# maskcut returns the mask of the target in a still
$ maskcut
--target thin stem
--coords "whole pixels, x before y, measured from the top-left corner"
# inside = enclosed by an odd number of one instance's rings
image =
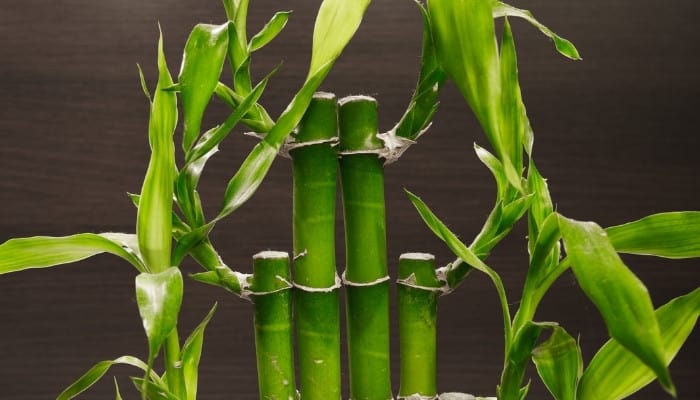
[[[165,343],[164,352],[167,381],[169,391],[182,399],[186,399],[187,398],[183,372],[181,365],[181,352],[179,338],[177,329],[174,329],[168,336]]]
[[[382,161],[374,151],[384,147],[377,137],[377,101],[368,97],[356,96],[341,100],[339,114],[341,156],[340,168],[345,226],[346,258],[347,318],[350,382],[350,397],[357,400],[364,399],[386,400],[392,397],[390,374],[389,335],[389,289],[387,277],[385,211],[384,192],[384,175]]]
[[[255,336],[259,387],[259,395],[261,400],[288,400],[296,398],[292,345],[292,321],[291,286],[289,282],[289,258],[287,253],[266,251],[254,255],[254,268],[252,288],[253,293],[252,298],[254,304]]]
[[[341,399],[341,391],[339,290],[336,286],[335,243],[335,221],[337,174],[337,152],[334,147],[337,136],[337,101],[335,95],[324,93],[316,93],[294,136],[295,147],[291,151],[293,174],[293,242],[295,256],[293,266],[296,288],[294,297],[299,374],[299,387],[301,399],[309,400]]]
[[[437,300],[440,293],[441,282],[436,277],[434,255],[421,253],[409,253],[400,255],[399,268],[398,304],[399,320],[400,354],[401,363],[399,396],[406,397],[417,394],[423,397],[432,397],[437,395],[436,376],[437,354],[436,350],[437,342]]]

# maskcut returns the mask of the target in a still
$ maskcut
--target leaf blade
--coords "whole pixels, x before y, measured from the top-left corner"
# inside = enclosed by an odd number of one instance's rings
[[[606,228],[606,232],[617,252],[645,255],[651,255],[669,258],[683,258],[700,257],[700,241],[696,238],[700,237],[700,212],[695,211],[673,212],[654,214],[633,222]]]
[[[248,51],[251,52],[257,51],[269,43],[283,30],[286,25],[290,15],[291,15],[292,11],[282,11],[274,14],[268,23],[255,35],[251,39],[248,47]]]

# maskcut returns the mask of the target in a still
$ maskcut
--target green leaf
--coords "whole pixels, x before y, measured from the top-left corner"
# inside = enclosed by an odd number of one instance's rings
[[[529,320],[523,327],[517,330],[510,346],[508,347],[500,384],[498,390],[498,399],[520,399],[526,392],[528,387],[522,388],[521,386],[524,375],[533,350],[544,328],[553,327],[553,323],[535,323]]]
[[[664,357],[664,348],[658,324],[649,294],[645,286],[627,267],[620,258],[601,227],[591,222],[579,222],[559,216],[559,225],[568,257],[571,261],[573,271],[584,293],[593,301],[603,318],[612,338],[616,340],[634,354],[654,371],[663,387],[673,395],[675,391]]]
[[[552,39],[558,52],[567,57],[574,60],[580,60],[581,58],[575,46],[569,41],[559,36],[535,19],[533,15],[530,11],[519,9],[504,3],[498,1],[494,1],[493,8],[493,13],[494,17],[511,16],[525,19],[547,36]]]
[[[261,133],[267,133],[273,127],[274,123],[265,109],[259,104],[255,104],[253,108],[242,118],[241,122],[256,132]],[[231,88],[220,82],[216,86],[215,92],[219,99],[235,110],[240,103],[244,101],[245,97],[236,93]]]
[[[478,158],[491,172],[497,184],[497,198],[504,202],[508,188],[508,182],[502,162],[495,156],[482,147],[478,146],[475,142],[474,149]]]
[[[629,396],[647,385],[655,379],[655,374],[634,355],[612,338],[594,356],[584,373],[578,388],[578,400],[618,400]],[[664,347],[664,360],[668,366],[692,332],[700,314],[700,289],[696,289],[690,293],[672,300],[656,310],[655,314],[659,323]]]
[[[190,150],[200,133],[201,125],[204,112],[218,82],[228,50],[228,22],[221,25],[199,24],[194,27],[186,43],[180,73],[178,78],[182,96],[184,119],[183,147],[186,152]]]
[[[123,399],[120,393],[119,387],[115,376],[114,380],[115,388],[115,400],[123,400]]]
[[[41,236],[11,239],[0,245],[0,274],[14,272],[32,268],[43,268],[76,262],[101,253],[109,253],[121,257],[130,263],[141,272],[145,272],[146,268],[140,258],[138,244],[134,235],[119,233],[104,233],[98,234],[84,233],[63,237],[51,237]]]
[[[135,367],[147,372],[148,367],[144,362],[133,356],[123,356],[116,359],[101,361],[96,364],[82,376],[57,396],[57,400],[68,400],[74,398],[88,389],[103,377],[110,368],[115,365],[127,365]],[[151,372],[150,379],[162,383],[157,374]]]
[[[198,379],[198,369],[204,337],[204,331],[207,325],[213,316],[218,305],[215,304],[199,325],[194,330],[184,343],[182,350],[182,365],[187,393],[187,400],[195,400],[196,398]]]
[[[149,271],[158,272],[170,266],[170,255],[172,236],[172,209],[173,189],[175,177],[175,162],[173,136],[177,118],[177,108],[176,93],[161,90],[173,84],[167,65],[163,51],[162,33],[158,43],[158,60],[159,78],[150,114],[149,125],[149,140],[151,148],[151,156],[141,192],[137,217],[137,234],[139,246],[145,263]]]
[[[182,300],[183,288],[182,276],[178,268],[171,267],[160,273],[142,273],[135,278],[136,298],[140,314],[149,343],[149,360],[154,359],[165,340],[176,326]]]
[[[650,255],[671,258],[683,258],[700,257],[700,212],[694,211],[687,212],[671,212],[652,215],[633,222],[611,227],[606,229],[609,239],[618,252],[635,254]]]
[[[263,47],[273,40],[282,30],[285,26],[289,18],[291,11],[276,12],[269,22],[264,26],[262,30],[253,37],[250,42],[248,48],[248,52],[253,52]]]
[[[150,381],[144,381],[144,379],[136,377],[131,377],[131,379],[138,391],[143,394],[145,391],[145,398],[149,400],[182,400],[175,395],[170,392],[164,385],[160,385]]]
[[[355,0],[351,1],[341,0],[324,0],[319,9],[314,28],[312,55],[307,81],[325,68],[327,64],[332,63],[337,59],[360,25],[365,11],[371,0]]]
[[[552,334],[549,339],[533,350],[532,359],[543,382],[556,400],[576,400],[576,388],[583,371],[583,361],[580,349],[576,340],[560,327],[554,325]]]
[[[534,197],[531,206],[528,218],[528,225],[529,249],[532,255],[534,244],[538,237],[541,226],[544,222],[553,212],[554,207],[551,199],[546,181],[539,172],[535,165],[534,160],[530,159],[528,167],[527,185],[529,193],[532,193]]]
[[[438,105],[438,97],[443,84],[446,78],[446,74],[441,68],[437,57],[428,14],[420,2],[416,0],[416,4],[423,16],[424,30],[420,72],[417,85],[408,108],[393,130],[397,136],[414,140],[428,127]]]
[[[426,224],[438,238],[442,240],[455,255],[472,267],[486,274],[492,281],[497,290],[501,305],[507,342],[510,338],[510,314],[506,295],[504,287],[500,277],[495,271],[488,266],[468,248],[465,244],[460,241],[456,235],[448,229],[427,206],[419,197],[408,191],[406,192],[410,200]]]

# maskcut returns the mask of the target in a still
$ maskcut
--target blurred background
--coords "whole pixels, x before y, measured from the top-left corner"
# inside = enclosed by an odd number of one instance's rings
[[[184,0],[116,1],[66,0],[6,1],[0,13],[0,243],[12,237],[111,231],[134,232],[136,212],[125,193],[139,191],[149,155],[147,136],[148,104],[139,85],[136,63],[141,64],[150,87],[155,87],[158,22],[162,25],[170,70],[177,76],[184,42],[196,22],[222,23],[226,17],[219,1]],[[577,45],[584,61],[573,62],[557,54],[551,42],[523,20],[512,20],[518,54],[522,93],[535,133],[534,156],[549,185],[557,210],[569,217],[611,226],[663,211],[699,209],[700,119],[696,101],[700,90],[700,35],[694,24],[700,5],[690,0],[669,3],[647,0],[567,2],[535,0],[513,1],[513,5],[532,10],[539,20]],[[133,281],[136,271],[115,257],[99,256],[73,265],[0,276],[0,399],[50,400],[96,362],[128,354],[146,358],[147,346],[134,298]],[[489,145],[455,86],[446,84],[432,129],[396,163],[386,167],[389,258],[393,274],[401,252],[433,252],[441,265],[454,257],[426,228],[402,192],[404,187],[421,196],[466,243],[478,233],[496,195],[491,176],[474,155],[472,144]],[[412,0],[373,0],[361,28],[321,88],[339,95],[370,94],[379,99],[381,130],[390,129],[407,106],[418,75],[422,30],[422,19]],[[502,326],[497,297],[488,278],[474,273],[457,292],[439,300],[439,389],[493,396],[502,365]],[[222,290],[187,280],[179,332],[184,337],[217,301],[220,308],[208,328],[200,370],[199,394],[202,399],[253,399],[257,398],[251,304]],[[291,168],[288,160],[279,158],[254,198],[218,226],[211,238],[229,267],[249,273],[252,255],[264,249],[291,250]],[[276,10],[295,10],[283,34],[253,58],[252,71],[257,80],[284,60],[261,100],[275,118],[303,83],[309,61],[313,23],[320,0],[253,0],[250,7],[249,36],[255,33]],[[570,273],[564,274],[545,298],[536,318],[559,321],[581,344],[586,362],[608,338],[603,322]],[[699,286],[699,261],[673,261],[629,256],[623,259],[646,283],[657,306]],[[209,218],[218,210],[226,183],[255,142],[238,130],[226,140],[205,171],[200,189]],[[503,276],[514,309],[527,269],[526,227],[521,225],[495,250],[488,263]],[[700,398],[699,375],[700,333],[695,332],[670,368],[681,399]],[[136,398],[127,377],[138,372],[118,366],[82,399],[114,398],[112,372],[117,376],[125,398]],[[204,125],[210,127],[227,117],[227,108],[214,99]],[[532,370],[531,399],[551,398]],[[641,399],[665,398],[656,383],[632,398]],[[338,267],[343,268],[342,220],[338,214]],[[398,340],[394,340],[394,380],[398,392]],[[198,267],[188,261],[184,272],[198,272]]]

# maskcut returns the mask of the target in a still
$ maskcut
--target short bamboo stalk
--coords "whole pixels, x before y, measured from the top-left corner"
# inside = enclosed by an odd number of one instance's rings
[[[285,252],[265,251],[254,255],[254,269],[251,287],[251,298],[254,304],[255,332],[255,338],[260,400],[296,400],[296,390],[294,374],[294,362],[292,346],[292,315],[291,286],[289,282],[290,268],[289,255]]]
[[[345,226],[346,261],[345,281],[347,294],[347,332],[349,363],[350,397],[354,400],[384,400],[393,398],[390,377],[389,334],[389,289],[386,254],[386,238],[383,164],[378,152],[384,145],[377,137],[378,124],[376,99],[364,96],[354,96],[340,100],[339,115],[340,147],[340,169]]]
[[[341,398],[339,289],[335,261],[335,221],[337,178],[338,107],[336,97],[328,93],[316,93],[293,138],[293,143],[289,152],[292,159],[293,175],[293,243],[294,251],[293,272],[295,284],[295,327],[297,346],[299,391],[301,398],[307,400],[329,400]]]
[[[437,341],[437,301],[440,294],[442,285],[436,275],[434,255],[425,253],[407,253],[401,255],[399,261],[398,300],[400,350],[400,381],[399,398],[435,398],[437,394],[436,375],[437,355],[436,351]]]

